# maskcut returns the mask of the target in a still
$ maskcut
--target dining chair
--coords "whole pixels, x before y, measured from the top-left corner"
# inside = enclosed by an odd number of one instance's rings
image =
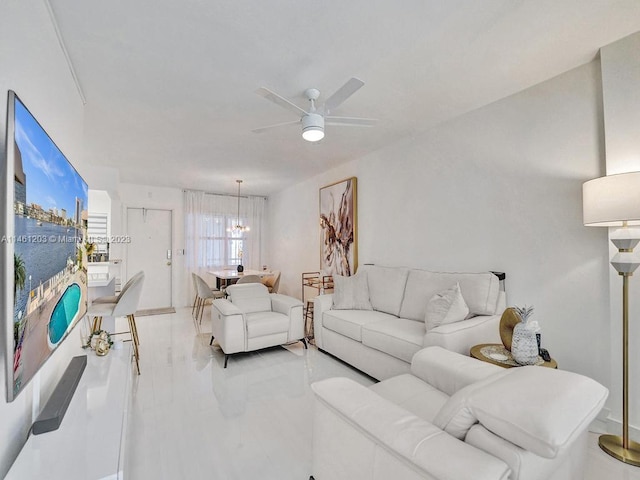
[[[194,320],[197,320],[201,324],[203,314],[206,302],[208,301],[212,301],[217,298],[221,298],[224,296],[224,292],[216,289],[212,289],[200,276],[194,273],[193,278],[196,285],[196,293],[197,291],[195,314]]]
[[[136,274],[127,288],[122,290],[121,294],[119,295],[116,303],[93,303],[89,309],[87,315],[94,318],[94,327],[97,327],[95,331],[100,329],[103,317],[112,317],[114,318],[126,316],[128,321],[130,330],[127,332],[118,332],[110,334],[117,335],[130,333],[133,346],[133,352],[136,363],[137,372],[140,374],[139,358],[139,338],[135,318],[135,313],[137,310],[145,277],[144,272],[140,272],[140,274]]]
[[[237,284],[254,283],[261,283],[261,278],[257,275],[245,275],[238,279],[239,280],[235,283]]]
[[[199,299],[198,292],[198,285],[196,279],[196,275],[193,271],[192,274],[192,280],[195,293],[195,297],[193,302],[192,313],[192,317],[196,318],[195,317],[195,310],[198,303],[198,297]]]
[[[278,293],[279,286],[281,273],[280,271],[273,271],[271,275],[267,275],[262,278],[261,281],[269,290],[269,293]]]

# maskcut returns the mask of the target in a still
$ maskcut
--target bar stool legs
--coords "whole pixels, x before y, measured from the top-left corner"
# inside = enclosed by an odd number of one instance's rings
[[[94,333],[100,330],[101,330],[102,318],[101,316],[95,316],[97,317],[93,317],[93,321],[91,329],[91,333]]]
[[[139,359],[139,338],[136,324],[134,315],[131,314],[126,316],[127,318],[130,330],[129,331],[117,332],[109,334],[111,335],[117,335],[130,334],[133,347],[133,353],[136,363],[136,367],[138,374],[140,374]],[[103,316],[94,316],[91,330],[91,334],[101,330],[102,320]]]
[[[138,375],[140,375],[139,356],[139,340],[137,331],[137,327],[135,322],[135,318],[133,314],[131,314],[126,316],[129,323],[132,339],[133,348],[133,352],[136,364]]]
[[[309,341],[309,343],[315,344],[314,341],[314,305],[313,300],[307,300],[304,310],[305,330],[305,336]]]
[[[192,311],[192,316],[193,318],[196,308],[196,307],[198,303],[199,298],[197,293],[196,293],[193,304]]]

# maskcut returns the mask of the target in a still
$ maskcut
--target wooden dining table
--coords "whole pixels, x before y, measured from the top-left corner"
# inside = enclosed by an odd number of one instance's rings
[[[266,270],[254,270],[246,269],[242,272],[238,272],[235,268],[228,270],[220,270],[208,271],[207,273],[216,277],[216,287],[220,289],[237,282],[242,277],[250,275],[255,275],[261,278],[268,276],[273,275],[273,272]]]

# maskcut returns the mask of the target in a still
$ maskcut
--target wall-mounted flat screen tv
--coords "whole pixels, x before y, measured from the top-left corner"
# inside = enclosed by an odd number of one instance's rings
[[[6,187],[3,229],[0,244],[5,273],[2,303],[5,323],[7,398],[10,402],[20,393],[87,311],[86,251],[83,247],[86,233],[88,190],[86,183],[38,122],[13,91],[9,91],[7,109],[6,161],[3,169]]]

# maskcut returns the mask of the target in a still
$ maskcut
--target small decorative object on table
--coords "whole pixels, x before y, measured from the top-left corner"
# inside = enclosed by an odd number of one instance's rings
[[[239,250],[239,256],[240,262],[238,266],[237,267],[237,271],[240,273],[242,273],[244,269],[243,265],[242,264],[242,257],[243,253],[242,250]]]
[[[528,321],[533,312],[533,307],[526,307],[514,307],[520,317],[521,322],[514,326],[511,348],[511,351],[515,361],[522,365],[535,365],[538,361],[538,357],[539,349],[536,334],[540,330],[536,321]]]
[[[499,326],[499,333],[503,344],[506,350],[511,351],[513,332],[516,325],[522,321],[517,311],[514,307],[508,307],[502,314]]]
[[[85,345],[83,345],[83,348],[90,348],[94,350],[98,356],[103,356],[107,354],[113,344],[112,340],[109,333],[103,330],[97,330],[90,335]]]

